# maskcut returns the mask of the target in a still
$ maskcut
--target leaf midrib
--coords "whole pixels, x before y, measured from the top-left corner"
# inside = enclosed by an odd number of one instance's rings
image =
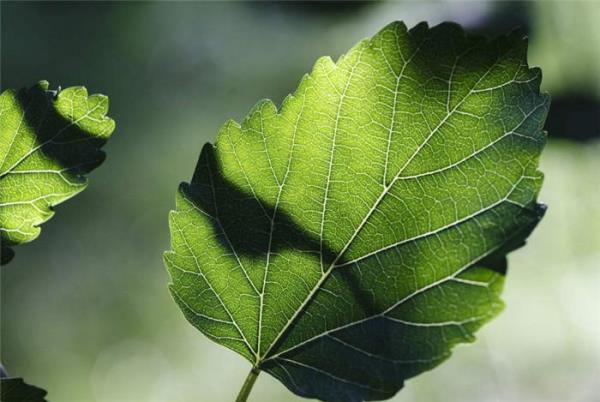
[[[350,327],[369,321],[378,317],[385,317],[386,314],[415,297],[435,287],[452,280],[458,280],[458,276],[475,264],[485,259],[503,247],[508,243],[519,236],[521,232],[517,232],[509,237],[503,242],[492,248],[466,263],[452,274],[417,289],[380,313],[374,314],[323,332],[313,336],[297,344],[279,352],[263,360],[263,363],[267,361],[275,361],[281,356],[293,350],[295,350],[320,338]]]
[[[284,336],[300,314],[316,294],[336,266],[336,264],[350,246],[356,237],[374,212],[404,171],[434,135],[467,99],[473,94],[473,90],[481,83],[499,62],[500,57],[499,55],[487,70],[475,83],[464,97],[446,115],[430,133],[420,145],[412,154],[402,166],[389,185],[385,186],[382,192],[364,218],[351,237],[318,281],[302,303],[275,338],[261,358],[254,365],[259,366],[266,360],[270,359],[269,354],[278,343],[280,339]],[[458,59],[473,49],[474,47],[468,49],[456,58],[456,63],[458,63]],[[394,105],[394,111],[398,106]]]

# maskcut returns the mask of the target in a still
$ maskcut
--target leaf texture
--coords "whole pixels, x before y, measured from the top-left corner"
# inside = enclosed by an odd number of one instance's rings
[[[28,89],[19,91],[7,90],[0,94],[0,237],[2,244],[2,263],[7,263],[15,253],[9,247],[34,240],[40,233],[40,224],[53,217],[53,207],[82,191],[87,185],[86,175],[104,160],[104,153],[100,150],[115,128],[114,121],[106,116],[108,109],[108,98],[103,95],[88,95],[84,87],[73,87],[56,91],[48,90],[48,82],[43,81]]]
[[[540,93],[541,70],[526,65],[527,42],[515,33],[492,40],[465,34],[458,25],[445,23],[432,28],[422,23],[409,30],[398,21],[355,46],[335,63],[328,57],[320,58],[293,95],[286,97],[279,111],[270,100],[258,102],[241,124],[229,120],[219,132],[215,145],[204,146],[191,183],[181,184],[170,220],[173,249],[164,255],[172,281],[170,290],[188,320],[208,337],[244,356],[256,367],[273,375],[298,395],[329,401],[379,400],[391,397],[402,387],[404,380],[434,367],[448,357],[454,344],[472,341],[474,332],[503,308],[500,296],[506,267],[506,253],[521,245],[543,215],[544,207],[535,201],[543,179],[537,163],[546,138],[542,129],[549,105],[549,96]]]

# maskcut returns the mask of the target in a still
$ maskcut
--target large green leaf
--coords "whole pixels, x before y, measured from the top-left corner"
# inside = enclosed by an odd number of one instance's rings
[[[0,402],[46,402],[45,396],[48,393],[44,390],[31,385],[24,382],[23,378],[9,378],[0,378]]]
[[[540,70],[529,68],[526,61],[527,42],[516,34],[490,40],[465,34],[457,25],[443,24],[430,29],[423,23],[408,31],[402,23],[392,23],[371,39],[360,42],[336,63],[326,56],[317,62],[311,74],[304,77],[294,95],[287,97],[278,111],[271,101],[260,101],[240,125],[229,120],[220,131],[215,145],[204,146],[191,184],[181,184],[170,220],[173,250],[164,255],[172,279],[171,292],[189,321],[208,337],[244,356],[257,368],[278,377],[294,394],[330,401],[356,401],[389,398],[402,387],[403,381],[435,366],[448,357],[454,344],[472,341],[474,332],[503,308],[499,295],[506,267],[505,254],[520,245],[542,217],[544,208],[535,201],[543,178],[536,165],[546,139],[542,129],[549,103],[548,95],[539,95]]]
[[[53,207],[83,190],[87,184],[86,174],[102,162],[105,154],[99,150],[114,130],[114,121],[106,116],[108,109],[108,97],[101,95],[88,95],[84,87],[73,87],[56,91],[48,91],[48,82],[42,81],[31,88],[19,91],[7,90],[0,94],[0,239],[2,243],[1,259],[4,264],[14,256],[10,246],[32,241],[40,234],[39,226],[53,215]]]

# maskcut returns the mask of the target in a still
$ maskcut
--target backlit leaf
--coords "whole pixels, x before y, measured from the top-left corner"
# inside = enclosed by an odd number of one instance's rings
[[[104,160],[104,154],[100,149],[110,136],[114,128],[114,121],[106,116],[108,109],[108,98],[103,95],[88,95],[84,87],[73,87],[56,91],[48,90],[48,82],[42,81],[31,88],[19,91],[7,90],[0,94],[0,217],[1,263],[7,263],[14,254],[11,246],[31,241],[39,235],[41,224],[53,216],[53,207],[82,191],[87,185],[86,175]]]
[[[550,99],[539,92],[541,71],[527,67],[527,42],[516,33],[491,40],[466,34],[455,24],[443,24],[430,29],[423,23],[408,31],[402,23],[391,23],[371,39],[362,41],[336,62],[322,57],[278,111],[272,101],[260,101],[240,124],[229,120],[219,132],[215,145],[205,145],[191,183],[181,184],[170,220],[173,250],[164,255],[172,279],[171,292],[188,320],[208,337],[246,357],[253,366],[278,378],[295,394],[330,401],[358,401],[390,398],[402,387],[404,380],[434,367],[448,357],[454,344],[473,341],[475,330],[502,310],[500,294],[506,269],[505,254],[520,245],[540,220],[545,209],[536,200],[542,181],[537,162],[546,139],[542,129]]]

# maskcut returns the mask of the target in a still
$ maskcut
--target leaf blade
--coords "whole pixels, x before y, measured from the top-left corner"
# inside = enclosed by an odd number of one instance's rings
[[[499,296],[503,273],[497,273],[499,262],[515,243],[521,243],[544,213],[535,200],[543,179],[536,166],[545,138],[541,128],[548,109],[548,97],[539,93],[540,71],[526,66],[526,43],[515,34],[487,41],[480,37],[467,35],[455,24],[443,24],[430,29],[423,23],[408,31],[402,23],[392,23],[369,40],[360,42],[336,63],[322,57],[278,111],[270,101],[259,102],[241,125],[229,121],[220,131],[215,147],[206,146],[199,161],[213,168],[212,205],[206,202],[206,173],[198,168],[187,193],[201,215],[219,214],[220,243],[207,220],[200,218],[183,236],[192,239],[200,226],[206,236],[191,243],[197,257],[189,270],[210,272],[244,332],[249,352],[245,355],[253,364],[273,374],[297,394],[327,400],[383,399],[396,393],[405,379],[434,366],[446,357],[454,344],[471,340],[473,331],[501,310]],[[421,330],[437,347],[425,348],[393,341],[399,332],[407,333],[417,346]],[[192,310],[208,309],[194,297],[194,281],[185,282]],[[230,257],[223,253],[225,242],[236,255],[226,273],[217,266]],[[444,315],[442,300],[461,306]],[[476,312],[460,301],[475,301],[484,306]],[[175,255],[181,252],[178,238],[171,242]],[[182,289],[184,283],[174,277],[172,287]],[[337,363],[325,359],[326,351],[336,356]],[[390,350],[377,350],[374,338]],[[431,319],[436,305],[441,317]],[[243,286],[242,272],[251,286]],[[420,357],[409,354],[419,349]]]
[[[100,149],[111,135],[115,125],[113,120],[106,116],[108,109],[108,98],[102,95],[88,95],[85,87],[73,87],[57,91],[48,90],[48,82],[42,81],[33,87],[19,91],[7,90],[0,94],[0,232],[2,243],[2,264],[7,263],[14,253],[9,247],[34,240],[40,233],[40,225],[52,217],[54,206],[78,194],[87,186],[86,174],[103,162],[105,155]]]

